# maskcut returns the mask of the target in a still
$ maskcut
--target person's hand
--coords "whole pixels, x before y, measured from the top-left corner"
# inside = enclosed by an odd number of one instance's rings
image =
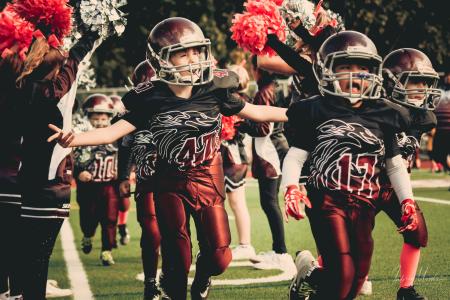
[[[47,140],[47,142],[51,142],[55,140],[63,147],[66,148],[70,147],[71,142],[75,139],[75,135],[73,131],[71,131],[68,133],[64,133],[63,130],[52,124],[49,124],[48,127],[54,131],[56,132],[56,133],[50,136]]]
[[[407,231],[413,231],[417,229],[418,223],[418,219],[416,211],[415,204],[414,200],[410,199],[406,199],[401,202],[401,206],[402,214],[401,220],[404,225],[397,230],[401,233]]]
[[[305,218],[305,206],[311,209],[311,203],[309,199],[305,194],[300,191],[297,185],[290,185],[286,187],[285,197],[284,195],[285,204],[284,217],[287,223],[289,216],[290,216],[298,220]]]
[[[127,178],[127,180],[123,180],[119,185],[119,191],[120,197],[130,197],[130,182]]]
[[[91,181],[93,176],[92,175],[90,172],[86,171],[82,171],[78,176],[78,178],[80,181],[86,183],[84,182],[89,182]]]

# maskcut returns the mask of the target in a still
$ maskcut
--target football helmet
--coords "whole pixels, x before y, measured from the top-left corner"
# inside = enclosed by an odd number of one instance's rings
[[[131,80],[134,86],[136,86],[141,83],[144,82],[151,81],[152,77],[156,76],[155,75],[155,72],[151,66],[148,60],[145,60],[138,64],[134,70],[132,75]]]
[[[210,40],[205,38],[203,33],[199,26],[193,22],[187,19],[179,17],[172,17],[164,20],[157,24],[150,32],[147,42],[147,50],[146,57],[156,73],[156,77],[161,81],[169,84],[178,85],[201,85],[210,82],[213,78],[213,67],[214,63],[211,51],[211,44]],[[192,47],[198,48],[200,55],[200,62],[174,66],[170,60],[172,54]],[[190,73],[186,76],[181,75],[182,71]]]
[[[98,128],[109,126],[113,115],[115,114],[114,108],[114,104],[112,100],[107,96],[103,94],[93,94],[88,96],[82,105],[82,109],[84,113],[89,119],[90,122],[93,127]],[[100,113],[98,114],[104,113],[108,115],[108,119],[103,119],[102,117],[98,117],[91,115],[95,113]]]
[[[439,75],[434,69],[430,60],[424,53],[416,49],[410,48],[402,48],[393,51],[386,56],[384,60],[382,69],[384,80],[383,84],[389,99],[406,106],[430,110],[434,110],[436,103],[441,96],[441,92],[437,87],[439,79]],[[416,86],[413,88],[407,86],[411,83]]]
[[[121,102],[121,97],[118,95],[111,95],[108,97],[112,100],[114,109],[114,113],[115,115],[119,114],[120,115],[125,113],[126,111],[126,109],[122,101]]]
[[[382,59],[378,54],[376,47],[372,41],[365,35],[359,32],[353,31],[342,31],[327,38],[321,46],[317,54],[316,60],[313,64],[314,73],[319,83],[318,87],[321,93],[346,98],[353,104],[362,99],[375,99],[380,97],[382,82],[382,78],[381,67]],[[368,68],[369,72],[335,72],[335,67],[344,64],[355,64],[364,66]],[[360,87],[360,92],[352,93],[352,86],[356,82],[366,81],[368,87],[364,88]],[[340,87],[339,80],[348,80],[350,85],[349,92],[343,92]]]

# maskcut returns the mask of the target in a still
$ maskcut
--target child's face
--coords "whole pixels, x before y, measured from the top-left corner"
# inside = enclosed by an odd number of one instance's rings
[[[336,66],[335,69],[336,76],[338,77],[338,80],[341,91],[345,93],[359,94],[365,92],[369,85],[369,81],[365,79],[364,73],[369,73],[369,68],[365,66],[356,64],[352,64],[341,64]],[[359,74],[357,73],[362,73],[359,80],[357,75],[355,78],[355,74],[352,74],[352,79],[350,82],[350,76],[343,76],[339,80],[339,73],[350,73],[348,72]]]
[[[417,79],[412,79],[407,82],[405,86],[406,91],[407,90],[417,90],[417,93],[411,92],[413,93],[408,93],[408,100],[413,103],[417,105],[421,105],[424,99],[425,95],[424,90],[429,87],[427,81],[419,78],[415,78]],[[414,102],[418,102],[417,104]]]
[[[110,125],[110,115],[105,113],[91,113],[89,116],[89,120],[92,126],[96,128],[100,128],[107,127]]]
[[[184,49],[173,53],[170,57],[170,61],[173,65],[174,66],[179,66],[199,63],[201,54],[198,48],[192,47],[190,48]],[[191,73],[188,67],[186,69],[179,72],[182,77],[187,76],[191,76]],[[193,69],[194,73],[194,77],[195,76],[197,80],[200,76],[199,71],[200,73],[200,68]]]

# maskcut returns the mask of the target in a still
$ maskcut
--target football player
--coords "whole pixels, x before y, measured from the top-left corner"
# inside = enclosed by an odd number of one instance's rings
[[[286,109],[274,107],[252,105],[235,96],[231,93],[238,85],[237,75],[226,70],[213,70],[213,60],[210,40],[205,38],[199,26],[193,22],[183,18],[176,17],[162,20],[151,31],[148,40],[148,58],[159,80],[140,85],[125,95],[123,100],[129,112],[120,120],[108,128],[99,129],[81,134],[65,133],[53,124],[48,125],[56,132],[47,140],[52,141],[56,138],[62,146],[73,146],[109,143],[137,129],[147,129],[150,139],[157,149],[158,163],[156,177],[155,205],[162,238],[163,270],[164,276],[161,285],[170,298],[186,299],[187,285],[187,277],[191,263],[191,244],[188,223],[191,215],[195,221],[200,248],[200,254],[197,258],[196,274],[191,289],[192,299],[202,299],[207,297],[210,284],[210,276],[221,274],[231,261],[230,234],[227,215],[223,206],[224,196],[224,182],[221,156],[218,152],[220,145],[221,115],[230,115],[237,114],[241,117],[261,121],[287,121]]]
[[[116,234],[119,202],[117,179],[117,167],[116,165],[117,147],[111,144],[97,146],[79,147],[74,150],[75,171],[74,173],[77,184],[77,199],[80,209],[80,226],[84,236],[82,240],[82,251],[87,254],[91,252],[92,248],[92,238],[95,234],[99,222],[101,226],[102,246],[100,258],[104,266],[114,265],[111,249],[116,246]],[[82,106],[83,111],[93,128],[102,128],[110,125],[111,119],[114,113],[114,105],[112,100],[108,96],[101,94],[94,94],[87,97]]]
[[[130,205],[130,198],[121,194],[119,203],[118,226],[118,230],[120,238],[120,245],[127,245],[130,241],[130,236],[129,231],[127,227],[127,223],[128,213]],[[114,109],[114,115],[120,115],[124,114],[126,110],[120,96],[116,95],[109,95],[110,99],[113,101]],[[120,184],[120,181],[117,182]]]
[[[160,243],[161,239],[157,222],[154,199],[154,178],[156,159],[156,149],[148,138],[147,130],[135,132],[123,138],[119,145],[119,152],[118,173],[120,184],[120,190],[121,194],[126,196],[130,194],[130,172],[134,165],[136,177],[136,185],[135,194],[137,218],[142,230],[140,243],[142,262],[144,273],[144,299],[147,300],[159,299],[160,292],[156,283],[156,277],[158,265]],[[155,74],[147,60],[143,60],[134,70],[131,79],[134,86],[150,81]]]
[[[407,162],[408,170],[412,167],[414,156],[419,146],[422,134],[429,131],[437,125],[436,117],[433,112],[436,100],[441,96],[437,85],[439,78],[428,57],[421,51],[409,48],[402,48],[389,53],[383,61],[383,74],[384,78],[383,85],[388,99],[404,106],[409,110],[412,122],[407,131],[397,135],[397,139],[403,159]],[[398,200],[387,177],[382,175],[381,180],[382,189],[380,193],[380,199],[377,205],[377,212],[383,210],[398,227],[404,238],[404,242],[400,257],[400,288],[397,294],[397,300],[420,300],[427,299],[416,292],[413,285],[420,257],[420,247],[426,247],[428,236],[427,229],[424,217],[417,203],[410,207],[416,211],[417,219],[417,229],[413,231],[405,230],[402,218],[402,211]]]
[[[290,287],[290,299],[354,299],[363,284],[369,270],[373,248],[372,229],[374,225],[375,207],[380,190],[379,175],[381,170],[386,170],[403,210],[402,221],[405,230],[415,230],[417,225],[415,211],[409,208],[414,204],[411,185],[395,139],[395,134],[404,131],[409,123],[407,111],[399,106],[380,98],[381,82],[381,59],[373,42],[366,35],[353,31],[343,31],[328,38],[319,49],[315,69],[322,95],[294,103],[288,110],[288,117],[298,130],[283,165],[283,185],[286,189],[285,196],[285,214],[298,219],[305,218],[304,207],[308,207],[307,212],[314,237],[323,262],[323,268],[319,266],[309,251],[301,251],[296,259],[298,273]],[[309,159],[308,197],[312,199],[312,207],[308,198],[298,189],[298,179],[304,163]]]

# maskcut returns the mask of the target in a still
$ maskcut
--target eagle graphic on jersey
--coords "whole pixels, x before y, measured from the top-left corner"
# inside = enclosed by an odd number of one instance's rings
[[[175,166],[180,170],[184,170],[188,167],[198,166],[209,159],[211,159],[220,147],[221,113],[211,118],[204,113],[196,111],[168,111],[168,112],[158,114],[152,119],[150,131],[153,141],[157,148],[158,159],[169,164]]]
[[[156,156],[157,158],[156,146],[153,142],[153,137],[152,133],[148,130],[140,130],[133,135],[134,140],[132,145],[131,152],[133,156],[132,159],[135,163],[136,167],[136,176],[139,182],[140,181],[150,178],[155,172],[156,168]]]
[[[379,185],[377,175],[379,169],[384,162],[381,158],[384,156],[385,152],[384,142],[373,134],[370,130],[357,123],[349,123],[336,119],[332,119],[323,123],[317,127],[317,145],[311,154],[311,174],[309,180],[316,188],[326,188],[332,190],[337,190],[358,195],[367,198],[374,198],[376,193],[379,189]]]

